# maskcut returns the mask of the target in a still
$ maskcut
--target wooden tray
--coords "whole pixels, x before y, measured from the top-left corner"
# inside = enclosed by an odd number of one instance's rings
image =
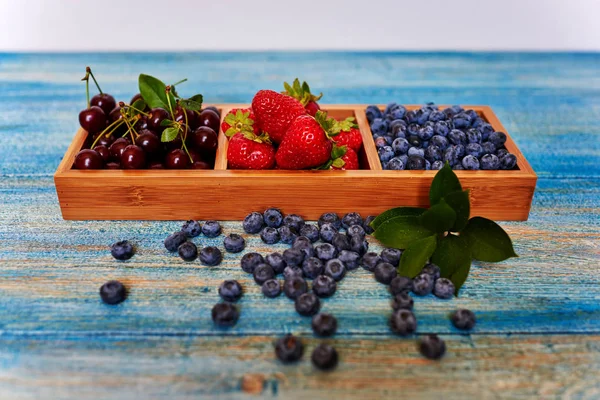
[[[295,213],[315,221],[323,212],[334,211],[341,214],[356,211],[365,216],[378,214],[390,208],[400,206],[428,206],[428,190],[436,171],[392,171],[382,170],[365,112],[366,105],[321,105],[330,115],[337,118],[355,117],[363,137],[364,149],[360,155],[362,170],[350,171],[286,171],[280,170],[256,171],[228,170],[226,157],[228,141],[223,132],[219,132],[219,143],[214,170],[107,170],[85,171],[72,169],[75,156],[85,143],[87,132],[80,128],[56,171],[54,178],[63,218],[69,220],[178,220],[197,219],[242,220],[250,211],[261,211],[270,206],[276,206],[288,213]],[[537,177],[525,158],[489,106],[463,106],[474,109],[497,130],[507,133],[506,149],[517,156],[518,170],[502,171],[456,171],[464,188],[471,189],[471,214],[498,220],[527,220]],[[231,108],[249,106],[240,104],[217,105],[223,118]],[[409,110],[420,106],[407,106]]]

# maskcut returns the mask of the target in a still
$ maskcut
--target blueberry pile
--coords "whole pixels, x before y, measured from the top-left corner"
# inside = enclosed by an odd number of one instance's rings
[[[454,170],[509,170],[517,168],[517,159],[515,155],[508,152],[504,146],[507,138],[505,133],[494,131],[492,126],[471,109],[466,110],[457,105],[441,110],[431,102],[416,110],[407,110],[404,106],[394,103],[389,103],[383,112],[375,105],[367,106],[366,112],[383,170],[440,170],[447,161]]]

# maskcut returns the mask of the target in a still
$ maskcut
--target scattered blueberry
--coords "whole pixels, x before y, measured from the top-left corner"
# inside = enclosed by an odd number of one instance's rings
[[[279,228],[283,222],[283,214],[279,209],[275,208],[268,208],[263,214],[264,223],[269,227],[275,228]]]
[[[429,294],[432,292],[434,283],[432,276],[426,273],[422,273],[418,275],[413,279],[413,285],[412,289],[413,293],[420,296],[424,296]]]
[[[164,244],[165,247],[168,251],[173,252],[177,251],[180,245],[187,241],[187,237],[186,236],[183,232],[179,231],[174,233],[170,235],[165,239]]]
[[[466,330],[470,330],[475,326],[476,322],[475,314],[471,311],[467,309],[458,309],[451,315],[451,320],[454,326],[459,329]]]
[[[304,347],[301,341],[301,339],[290,334],[286,335],[275,342],[275,352],[277,357],[280,361],[284,363],[288,363],[295,362],[301,359],[304,351]]]
[[[338,230],[333,224],[329,223],[324,223],[320,228],[320,236],[321,240],[325,242],[330,243],[332,242],[334,235],[338,233]]]
[[[220,235],[222,229],[220,224],[216,221],[209,220],[204,223],[202,227],[202,233],[207,237],[212,238],[216,237]]]
[[[283,220],[283,224],[292,228],[297,232],[299,232],[302,227],[305,223],[303,218],[298,215],[294,214],[290,214],[285,216]]]
[[[282,254],[278,252],[275,252],[270,254],[265,257],[265,262],[271,266],[276,274],[282,273],[286,267],[287,265]]]
[[[187,220],[183,225],[181,229],[182,232],[188,237],[195,237],[199,236],[202,230],[201,226],[200,226],[199,222],[198,222],[194,220]]]
[[[411,310],[404,309],[398,309],[393,312],[390,319],[390,326],[392,331],[400,335],[406,336],[415,332],[417,327],[417,322],[415,317]]]
[[[333,225],[337,231],[341,228],[341,221],[339,217],[336,213],[330,212],[322,214],[318,221],[318,225],[320,229],[323,225],[328,223]]]
[[[276,228],[267,226],[261,231],[260,236],[263,242],[267,244],[274,244],[278,243],[280,239],[280,235],[278,230]]]
[[[238,234],[232,233],[224,238],[224,246],[226,251],[233,253],[238,253],[244,250],[245,246],[245,240],[242,236]]]
[[[187,241],[185,242],[179,246],[178,251],[179,256],[185,261],[190,262],[195,260],[198,256],[198,251],[197,247],[194,243]]]
[[[257,284],[262,285],[266,281],[275,277],[275,273],[272,267],[269,264],[263,263],[256,266],[254,270],[253,275],[254,279]]]
[[[286,266],[283,272],[284,280],[287,280],[294,276],[296,276],[302,278],[303,276],[303,272],[301,268],[296,266]]]
[[[389,263],[385,262],[380,262],[374,269],[374,275],[376,280],[381,283],[386,284],[390,284],[392,280],[396,277],[397,273],[395,266]]]
[[[350,245],[350,239],[346,234],[340,233],[336,233],[333,237],[332,242],[331,244],[335,247],[338,252],[342,250],[349,250],[351,246]]]
[[[274,279],[269,279],[264,282],[261,289],[263,294],[267,297],[272,298],[278,297],[281,293],[281,286],[278,280]]]
[[[305,254],[305,258],[312,257],[315,255],[315,251],[311,242],[309,239],[303,236],[300,236],[295,239],[293,244],[292,247],[293,248],[300,250]]]
[[[327,261],[324,270],[324,274],[330,276],[336,281],[340,281],[344,276],[346,272],[346,268],[344,264],[340,259],[335,258]]]
[[[253,273],[256,266],[265,262],[263,256],[258,253],[252,252],[250,253],[246,253],[241,259],[241,267],[244,272],[249,273]]]
[[[406,292],[401,292],[403,293],[396,294],[393,299],[392,304],[392,308],[395,310],[404,309],[408,310],[412,310],[414,303],[414,301],[410,295]]]
[[[338,253],[337,249],[331,244],[329,243],[323,243],[316,246],[315,247],[315,253],[318,258],[324,261],[327,261],[336,257]]]
[[[311,360],[314,366],[321,370],[329,370],[333,369],[337,366],[338,360],[338,356],[337,352],[334,347],[326,344],[319,344],[313,351],[311,356]]]
[[[319,229],[317,226],[310,224],[305,224],[300,230],[300,235],[303,236],[307,237],[310,241],[314,243],[315,242],[319,239]]]
[[[114,305],[123,302],[126,298],[127,293],[124,285],[120,282],[115,280],[111,280],[103,284],[100,288],[100,296],[103,302],[107,304]]]
[[[323,262],[319,258],[315,257],[309,257],[304,260],[302,266],[303,273],[306,278],[310,279],[314,279],[318,276],[322,274],[324,270]]]
[[[353,251],[347,250],[343,250],[339,252],[338,259],[343,262],[347,270],[353,270],[359,267],[361,257],[359,253]]]
[[[317,296],[322,298],[331,296],[335,293],[337,285],[335,280],[331,277],[327,275],[318,275],[313,281],[313,291]]]
[[[430,334],[423,337],[419,340],[419,349],[422,355],[429,359],[433,359],[436,360],[441,358],[445,354],[446,348],[445,342],[435,334]]]
[[[233,304],[226,302],[222,303],[219,303],[214,306],[211,313],[213,322],[218,326],[223,327],[230,327],[235,325],[239,317],[239,312]]]
[[[434,295],[439,298],[444,299],[448,299],[453,297],[455,289],[454,285],[449,279],[445,278],[440,278],[435,281],[433,291]]]
[[[246,233],[255,234],[261,231],[264,225],[264,219],[262,214],[257,212],[252,212],[246,216],[243,222],[243,228]]]
[[[221,263],[222,259],[222,254],[220,250],[216,247],[212,246],[208,246],[201,249],[199,253],[199,257],[200,261],[203,265],[210,266],[215,266]]]
[[[378,265],[382,261],[380,257],[377,253],[373,252],[368,252],[363,255],[360,264],[365,269],[369,271],[373,271],[377,264]]]
[[[284,280],[283,290],[287,297],[291,299],[295,299],[302,294],[306,293],[308,291],[308,287],[307,282],[300,276],[294,275]]]
[[[402,251],[398,249],[392,248],[386,248],[381,251],[381,252],[380,256],[382,261],[393,265],[394,266],[398,266],[402,255]]]
[[[411,291],[413,287],[413,283],[412,279],[404,276],[395,276],[390,283],[390,290],[393,295],[397,295],[403,293],[407,293]]]
[[[298,313],[303,316],[312,316],[319,312],[320,306],[320,301],[318,297],[314,293],[310,292],[306,292],[298,295],[295,299],[295,308]]]
[[[372,234],[374,231],[370,224],[376,217],[374,216],[367,216],[364,221],[363,224],[363,228],[366,234]]]
[[[313,330],[316,335],[324,337],[328,337],[334,335],[337,329],[337,319],[333,315],[326,313],[320,313],[313,316],[311,325]]]
[[[305,253],[301,250],[294,248],[289,248],[291,249],[286,249],[283,253],[283,257],[285,261],[288,266],[300,266],[302,263],[305,257]]]
[[[277,229],[280,237],[281,242],[282,242],[286,244],[292,244],[294,240],[298,237],[297,230],[294,228],[290,226],[287,225],[283,225]]]
[[[243,291],[241,285],[235,280],[226,280],[221,283],[218,290],[220,297],[224,300],[228,302],[234,302],[240,299],[242,295]]]
[[[421,271],[421,273],[425,273],[430,274],[434,281],[435,281],[440,278],[441,273],[440,269],[437,265],[432,263],[429,263],[425,265]]]
[[[130,259],[134,254],[134,247],[129,241],[125,240],[121,241],[115,243],[111,245],[111,254],[115,259],[123,261]]]

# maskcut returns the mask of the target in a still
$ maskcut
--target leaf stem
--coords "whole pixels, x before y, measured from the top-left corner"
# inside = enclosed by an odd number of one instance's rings
[[[88,73],[92,78],[96,86],[100,93],[101,94],[103,94],[103,92],[100,87],[93,74],[90,67],[88,67],[90,66],[86,67],[86,73]]]
[[[185,82],[189,79],[185,78],[181,80],[171,85],[171,86],[175,86]]]

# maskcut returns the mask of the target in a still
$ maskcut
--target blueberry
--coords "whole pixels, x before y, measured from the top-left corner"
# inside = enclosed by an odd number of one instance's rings
[[[417,115],[416,110],[410,110],[405,114],[405,118],[404,118],[409,124],[416,123],[417,121]]]
[[[238,234],[232,233],[224,238],[224,246],[226,251],[233,253],[238,253],[244,250],[245,246],[245,240],[242,236]]]
[[[404,138],[396,138],[392,143],[392,148],[396,155],[405,154],[408,152],[410,145],[408,141]]]
[[[407,139],[408,141],[410,146],[420,148],[422,145],[422,143],[418,136],[411,136]]]
[[[225,302],[216,304],[212,309],[212,319],[214,323],[218,326],[223,327],[230,327],[235,325],[239,317],[239,312],[233,304]]]
[[[452,107],[449,107],[443,110],[442,111],[447,118],[451,118],[453,116],[457,113]],[[459,112],[461,111],[457,111]]]
[[[406,166],[406,169],[411,170],[425,170],[426,166],[426,161],[423,157],[416,155],[412,156],[409,156]]]
[[[338,229],[334,227],[334,225],[330,223],[324,223],[320,228],[320,237],[322,241],[330,243],[332,242],[334,235],[338,233]]]
[[[442,137],[446,137],[450,131],[451,129],[449,123],[446,121],[439,121],[435,123],[434,127],[434,131],[435,135],[438,135]]]
[[[244,255],[241,259],[241,267],[244,272],[249,273],[253,273],[256,266],[265,262],[264,258],[261,254],[252,252],[244,254]]]
[[[403,293],[407,293],[411,291],[413,287],[413,283],[412,279],[404,276],[396,276],[390,283],[390,290],[393,295],[395,295]]]
[[[358,236],[362,238],[363,238],[367,235],[363,226],[356,224],[358,225],[353,225],[347,228],[347,235],[351,237],[352,236]]]
[[[452,166],[458,163],[458,157],[457,150],[455,146],[449,146],[444,152],[443,156],[443,160],[445,164],[446,162],[451,166]]]
[[[405,166],[402,160],[398,157],[394,157],[386,164],[385,165],[384,169],[389,170],[404,170]]]
[[[336,281],[331,277],[327,275],[319,275],[314,279],[313,284],[313,292],[319,297],[323,298],[332,296],[336,290]]]
[[[403,309],[408,310],[412,310],[414,303],[413,299],[412,298],[408,293],[409,292],[403,292],[394,296],[392,303],[392,308],[395,310]]]
[[[432,292],[434,283],[432,276],[426,273],[422,273],[418,275],[413,279],[413,285],[412,289],[413,293],[420,296],[424,296],[429,294]]]
[[[442,160],[442,151],[438,146],[434,145],[431,145],[425,149],[424,155],[426,159],[427,160],[431,162],[440,161]]]
[[[393,109],[390,113],[391,118],[394,120],[400,120],[405,116],[406,112],[407,111],[405,107],[401,105],[399,105]]]
[[[465,148],[465,154],[467,155],[471,155],[478,158],[482,156],[483,154],[483,147],[478,143],[469,143]]]
[[[220,250],[216,247],[212,246],[208,246],[201,249],[199,253],[199,257],[200,261],[203,265],[210,266],[215,266],[221,263],[222,259],[222,254]]]
[[[313,279],[322,274],[324,270],[323,262],[319,258],[315,257],[306,258],[303,262],[302,267],[304,276],[309,279]]]
[[[188,237],[196,237],[200,235],[201,231],[201,227],[199,223],[197,221],[193,220],[187,220],[183,225],[181,229],[182,232]]]
[[[480,162],[481,169],[486,170],[496,170],[498,169],[500,165],[500,161],[496,155],[492,154],[485,154],[485,155],[481,157]]]
[[[517,159],[515,155],[510,153],[507,153],[507,154],[500,158],[500,168],[504,170],[509,170],[513,169],[516,165],[517,161]]]
[[[327,261],[336,257],[338,253],[336,249],[332,244],[328,243],[325,243],[315,246],[315,253],[317,257],[318,258],[324,261]]]
[[[335,247],[338,252],[342,250],[349,250],[351,246],[350,245],[350,239],[346,234],[340,233],[336,233],[333,237],[332,242],[331,244]]]
[[[459,113],[453,116],[452,121],[454,125],[457,129],[469,128],[471,124],[471,118],[468,114],[464,113]]]
[[[429,147],[429,141],[423,141],[421,144],[421,148],[425,150],[425,149]]]
[[[115,243],[111,245],[111,254],[115,259],[123,261],[131,258],[134,253],[134,249],[132,244],[129,241],[125,240],[121,241]]]
[[[496,146],[491,142],[488,141],[483,143],[482,142],[483,154],[494,154],[496,151]]]
[[[298,215],[294,214],[290,214],[285,216],[283,220],[283,224],[292,228],[297,232],[300,231],[300,230],[305,223],[304,219]]]
[[[482,136],[481,132],[477,129],[473,128],[466,130],[466,134],[467,142],[470,143],[481,143],[482,141]]]
[[[326,344],[319,344],[313,351],[311,358],[313,365],[317,368],[321,370],[329,370],[333,369],[337,366],[338,360],[338,356],[337,352],[334,347]]]
[[[462,164],[463,163],[459,161],[458,163],[452,166],[452,169],[455,170],[463,170],[465,169]]]
[[[312,316],[319,312],[320,306],[320,301],[318,297],[314,293],[310,292],[306,292],[298,295],[295,299],[295,308],[298,313],[303,316]]]
[[[261,231],[264,225],[264,219],[262,214],[257,212],[252,212],[246,216],[243,222],[243,228],[246,233],[255,234]]]
[[[405,336],[411,334],[415,332],[417,327],[417,322],[415,317],[411,310],[404,309],[400,309],[393,312],[390,319],[390,324],[392,331],[397,334]]]
[[[273,244],[278,243],[280,239],[280,235],[277,229],[276,228],[268,226],[262,229],[260,236],[263,242],[267,244]]]
[[[219,236],[221,233],[221,225],[216,221],[209,220],[204,223],[202,227],[202,232],[206,237],[213,238]]]
[[[466,330],[470,330],[475,326],[476,322],[475,314],[471,311],[467,309],[458,309],[451,315],[451,320],[454,326],[459,329]]]
[[[406,122],[400,119],[395,119],[397,120],[393,120],[390,124],[390,135],[394,137],[395,138],[405,138],[407,129],[407,125]]]
[[[377,134],[384,135],[387,133],[388,127],[388,122],[385,120],[381,118],[376,118],[372,121],[371,126],[371,130],[373,134]]]
[[[444,166],[444,162],[442,161],[436,161],[431,164],[431,169],[434,170],[439,170]]]
[[[470,118],[471,116],[472,123],[475,119],[479,118],[479,116],[475,110],[471,109],[468,109],[464,111]]]
[[[382,113],[380,109],[376,106],[375,105],[371,105],[366,108],[366,114],[367,118],[370,123],[377,118],[381,118],[382,117]]]
[[[398,104],[394,102],[390,102],[392,103],[387,104],[386,108],[384,110],[383,114],[386,115],[390,114],[394,109],[398,107]]]
[[[429,116],[429,121],[436,122],[442,121],[442,120],[446,119],[446,117],[443,112],[442,112],[438,110],[435,110],[431,112]]]
[[[283,215],[282,213],[279,209],[275,208],[269,208],[263,213],[263,217],[265,224],[269,227],[276,228],[280,227],[283,221]]]
[[[393,148],[387,145],[378,149],[378,153],[379,157],[382,162],[386,162],[393,158],[395,154]]]
[[[381,136],[380,137],[374,138],[374,142],[377,149],[381,149],[384,147],[388,146],[388,143],[385,137]]]
[[[374,269],[374,273],[375,279],[379,282],[383,284],[389,284],[395,278],[397,274],[396,267],[389,263],[385,262],[380,262]]]
[[[283,272],[284,280],[287,280],[294,276],[295,276],[302,278],[303,276],[303,272],[301,268],[294,266],[286,266]]]
[[[499,148],[501,149],[497,149],[495,153],[499,159],[503,159],[501,158],[508,154],[509,154],[507,149],[503,148]]]
[[[341,250],[338,255],[338,259],[343,262],[347,270],[353,270],[359,267],[361,255],[357,252],[346,250]]]
[[[479,131],[482,133],[482,140],[488,140],[489,136],[494,130],[492,126],[488,123],[486,123],[484,122],[478,126]]]
[[[493,143],[496,147],[500,147],[503,146],[506,141],[507,138],[505,133],[501,132],[493,132],[489,134],[489,136],[488,141]]]
[[[407,130],[406,131],[410,138],[411,135],[412,136],[417,137],[420,127],[419,125],[415,123],[412,123],[407,126]]]
[[[421,271],[421,273],[425,273],[431,275],[434,281],[435,281],[440,278],[441,273],[440,269],[437,265],[432,263],[429,263],[425,265]]]
[[[305,253],[305,258],[312,257],[314,256],[315,252],[312,244],[310,240],[304,236],[300,236],[295,239],[293,244],[292,247],[296,249],[300,250]]]
[[[287,265],[281,253],[277,252],[275,252],[270,254],[265,257],[265,262],[271,266],[276,274],[282,273],[286,267]]]
[[[436,146],[442,151],[446,149],[448,147],[449,143],[446,137],[438,135],[436,135],[431,138],[430,142],[430,146]]]
[[[285,279],[283,287],[283,290],[287,297],[291,299],[295,299],[302,294],[306,293],[308,290],[308,286],[306,281],[302,277],[297,275],[294,275],[289,278]]]
[[[389,263],[396,267],[399,265],[400,259],[402,255],[402,251],[398,249],[392,248],[386,248],[381,251],[381,252],[380,256],[382,261],[388,263]]]
[[[114,305],[123,302],[126,298],[127,293],[126,289],[122,283],[116,280],[112,280],[103,284],[100,288],[100,296],[103,302],[107,304]]]
[[[256,266],[253,273],[253,278],[257,284],[262,285],[266,281],[275,277],[275,273],[272,267],[269,264],[263,263]]]
[[[222,299],[228,302],[234,302],[240,299],[242,295],[243,291],[241,285],[235,280],[225,280],[220,284],[218,291],[219,294]]]
[[[294,241],[298,236],[298,231],[292,227],[287,225],[283,225],[278,228],[277,227],[277,232],[279,232],[279,238],[281,242],[286,244],[290,244],[294,243]]]
[[[427,141],[433,137],[434,133],[434,128],[431,126],[425,126],[421,128],[420,128],[417,134],[418,137],[423,141]]]
[[[361,259],[360,264],[363,268],[369,271],[373,271],[376,266],[377,265],[382,261],[380,257],[377,253],[373,252],[367,252],[369,253],[364,254]]]
[[[177,251],[180,245],[184,243],[187,239],[186,235],[182,232],[175,232],[167,237],[164,242],[164,246],[168,251],[173,252]]]
[[[457,145],[454,145],[454,147],[456,151],[456,153],[460,160],[465,154],[465,146],[461,144]]]
[[[371,215],[366,217],[363,223],[363,228],[366,234],[372,234],[374,231],[374,229],[370,226],[371,222],[377,217]]]
[[[386,142],[386,146],[391,146],[395,138],[393,136],[389,135],[382,136]]]
[[[300,266],[305,258],[305,254],[302,250],[294,248],[289,248],[291,249],[286,249],[283,253],[283,257],[285,261],[288,266]]]
[[[275,352],[277,357],[281,362],[286,363],[291,363],[300,360],[302,356],[304,351],[304,347],[301,341],[301,339],[290,334],[288,334],[282,338],[278,339],[275,344]]]
[[[397,158],[401,160],[405,167],[405,169],[408,161],[408,155],[404,154],[405,155],[401,155],[397,157],[394,158]]]
[[[265,281],[262,285],[261,290],[263,294],[267,297],[272,298],[278,297],[281,293],[281,286],[278,280],[274,279],[270,279]]]
[[[423,337],[419,340],[419,349],[422,355],[429,359],[433,359],[436,360],[441,358],[445,354],[446,348],[445,342],[435,334],[430,334]]]
[[[314,243],[315,242],[319,239],[319,229],[317,226],[310,224],[305,224],[300,230],[300,235],[303,236],[307,237],[310,241]]]
[[[477,128],[485,122],[482,118],[477,115],[472,119],[471,123],[471,127],[473,128]]]
[[[480,163],[478,159],[475,156],[471,155],[467,155],[463,158],[462,162],[462,166],[463,166],[465,170],[479,170],[480,168]]]
[[[324,270],[324,274],[331,277],[336,281],[340,281],[345,276],[346,270],[343,262],[339,258],[335,258],[327,261]]]
[[[195,260],[198,256],[198,251],[197,247],[194,243],[186,241],[187,242],[185,242],[179,246],[178,251],[180,257],[185,261],[186,261],[190,262]]]
[[[369,244],[366,239],[359,236],[351,236],[350,239],[350,250],[361,255],[367,252],[369,247]]]
[[[330,223],[328,224],[330,224],[338,230],[341,228],[341,220],[337,214],[332,212],[328,212],[321,215],[318,221],[318,225],[320,229],[324,224]]]
[[[360,214],[356,212],[352,212],[345,214],[341,221],[342,223],[342,227],[346,229],[353,225],[361,225],[363,224],[363,220]]]
[[[414,156],[418,156],[423,158],[425,156],[425,152],[424,149],[415,147],[410,147],[407,154],[408,154],[409,157]]]
[[[416,110],[416,115],[417,119],[416,122],[421,125],[425,124],[428,121],[431,110],[425,108],[421,108],[421,109]]]
[[[464,109],[459,105],[455,105],[451,106],[451,108],[453,111],[453,115],[459,114],[460,113],[464,111]]]
[[[455,287],[453,283],[449,279],[445,278],[440,278],[435,281],[433,291],[434,295],[439,298],[444,299],[448,299],[453,297],[455,291]]]
[[[466,135],[463,131],[456,129],[454,129],[449,132],[448,136],[449,142],[455,145],[460,145],[458,144],[466,145],[467,143],[467,139]]]
[[[324,337],[328,337],[334,335],[337,329],[337,319],[333,315],[326,313],[320,313],[313,316],[311,325],[313,330],[316,335]]]

